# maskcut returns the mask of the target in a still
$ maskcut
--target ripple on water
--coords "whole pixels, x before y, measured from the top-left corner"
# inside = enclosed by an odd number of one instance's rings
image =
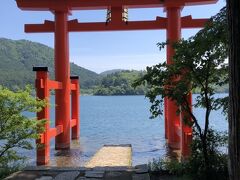
[[[169,153],[165,146],[164,129],[164,123],[163,118],[152,120],[149,119],[150,115],[149,110],[150,105],[147,99],[142,96],[115,96],[111,97],[89,96],[81,96],[81,107],[80,112],[81,118],[81,130],[80,141],[73,141],[71,144],[72,148],[68,151],[58,151],[54,150],[54,138],[51,142],[51,165],[56,166],[81,166],[99,149],[105,144],[132,144],[133,150],[133,165],[146,163],[154,158],[162,157],[168,155]],[[222,114],[214,111],[211,117],[215,119],[215,121],[212,125],[218,130],[227,130],[227,123]],[[194,113],[201,119],[204,109],[194,109]],[[35,163],[35,150],[27,153],[31,158],[31,164]],[[51,124],[55,124],[53,120],[55,112],[54,109],[51,109]],[[52,96],[51,101],[54,105],[54,99]]]

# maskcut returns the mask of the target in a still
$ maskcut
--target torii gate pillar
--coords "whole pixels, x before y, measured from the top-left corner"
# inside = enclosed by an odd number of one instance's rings
[[[55,149],[59,150],[60,149],[69,149],[70,147],[70,106],[71,108],[70,100],[70,96],[69,96],[71,91],[70,86],[70,74],[69,51],[69,44],[68,21],[68,11],[64,12],[65,11],[54,11],[55,17],[55,79],[60,82],[62,82],[62,89],[56,91],[56,97],[55,101],[56,105],[56,109],[55,114],[56,120],[55,125],[63,125],[63,133],[59,134],[56,138]]]
[[[167,41],[169,42],[167,46],[167,64],[171,64],[174,63],[172,58],[173,58],[175,52],[172,46],[173,43],[178,41],[181,37],[181,7],[166,7],[167,17],[167,22],[168,20],[167,27]],[[176,112],[178,108],[174,101],[168,99],[164,101],[166,102],[166,104],[165,110],[166,108],[166,122],[165,120],[167,130],[166,130],[168,141],[169,147],[175,149],[179,149],[180,147],[180,139],[177,133],[176,128],[180,123],[180,116],[176,114]]]
[[[165,135],[168,140],[168,144],[170,148],[175,149],[181,149],[184,156],[190,155],[189,150],[189,142],[186,135],[189,132],[191,135],[191,128],[186,125],[182,122],[180,122],[184,120],[180,118],[185,115],[184,112],[181,115],[181,117],[176,113],[178,108],[179,108],[174,101],[168,100],[170,99],[165,98],[164,103],[165,101]],[[181,30],[182,26],[181,21],[182,23],[181,16],[181,11],[182,7],[180,6],[172,6],[170,7],[166,7],[167,17],[167,39],[168,43],[167,48],[167,64],[171,64],[175,62],[173,62],[173,57],[175,53],[173,46],[173,44],[181,39]],[[191,93],[187,97],[190,107],[192,103],[192,97]],[[179,134],[179,126],[182,131],[182,135],[180,137]],[[189,120],[191,119],[189,116]]]

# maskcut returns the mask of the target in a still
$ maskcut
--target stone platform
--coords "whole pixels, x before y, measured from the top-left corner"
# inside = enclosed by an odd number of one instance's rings
[[[24,170],[13,174],[5,179],[10,180],[150,180],[150,178],[147,165],[141,165],[132,167],[132,149],[131,145],[104,145],[85,165],[85,167],[57,167],[37,166],[25,168]]]
[[[148,171],[147,165],[138,165],[140,166],[130,167],[97,167],[93,168],[75,167],[62,168],[54,167],[48,167],[44,166],[40,167],[29,167],[22,171],[13,174],[7,178],[5,179],[8,180],[150,180],[150,177]]]
[[[104,145],[85,165],[86,168],[101,167],[131,167],[132,165],[132,149],[131,145]]]

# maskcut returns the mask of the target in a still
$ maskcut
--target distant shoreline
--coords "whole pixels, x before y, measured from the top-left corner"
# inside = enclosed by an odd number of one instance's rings
[[[102,97],[111,96],[120,96],[118,97],[123,96],[145,96],[145,94],[137,95],[133,95],[127,94],[123,95],[101,95],[87,94],[80,94],[80,96],[97,96],[101,97],[102,96]],[[214,93],[217,94],[229,94],[229,92],[216,92],[218,93]],[[194,95],[200,94],[198,93],[191,93]]]

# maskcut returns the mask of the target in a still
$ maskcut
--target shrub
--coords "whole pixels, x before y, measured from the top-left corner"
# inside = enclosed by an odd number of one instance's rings
[[[153,159],[148,165],[150,172],[155,173],[163,174],[167,173],[170,175],[183,176],[188,179],[199,180],[209,180],[207,179],[216,180],[220,179],[223,180],[228,180],[227,154],[223,152],[223,147],[227,148],[226,147],[227,141],[227,136],[223,133],[215,132],[214,130],[210,129],[208,133],[207,140],[208,144],[207,148],[208,158],[209,158],[207,168],[204,161],[202,149],[202,145],[201,141],[198,136],[194,136],[194,138],[191,147],[192,154],[189,158],[183,161],[179,161],[175,159],[171,159],[167,158],[163,159],[159,158],[160,159]]]
[[[39,133],[43,131],[44,120],[40,121],[36,120],[36,118],[32,119],[24,115],[24,112],[38,112],[47,104],[43,101],[37,100],[31,94],[31,88],[27,87],[23,90],[19,90],[15,92],[1,86],[0,87],[0,178],[17,169],[18,169],[20,164],[23,164],[25,157],[19,155],[18,150],[23,149],[29,150],[34,148],[33,147],[31,139],[35,139],[39,137]]]

